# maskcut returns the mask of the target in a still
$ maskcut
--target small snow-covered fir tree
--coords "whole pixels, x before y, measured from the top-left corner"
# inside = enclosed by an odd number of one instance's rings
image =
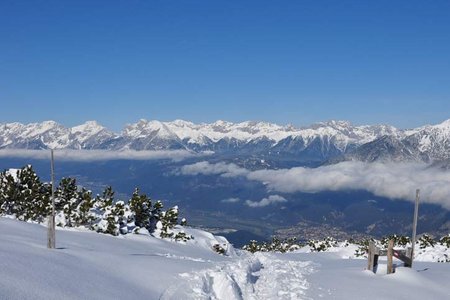
[[[112,207],[107,207],[106,210],[104,217],[104,219],[106,222],[106,228],[100,232],[102,232],[108,234],[110,234],[116,236],[119,234],[118,223],[117,225],[117,220],[112,210]]]
[[[51,211],[51,185],[47,183],[44,183],[40,185],[40,190],[36,193],[36,197],[34,201],[34,214],[33,218],[34,220],[40,222],[38,223],[44,222],[45,219],[50,215]]]
[[[81,201],[77,209],[76,224],[78,226],[82,225],[90,227],[94,221],[95,217],[92,211],[95,201],[92,196],[92,192],[91,191],[84,188],[82,188],[80,192],[78,194]]]
[[[146,228],[150,231],[149,232],[153,233],[157,228],[157,224],[160,223],[161,223],[160,220],[162,212],[163,204],[160,200],[157,200],[153,206],[153,207],[151,210],[149,224],[150,225]]]
[[[250,251],[248,252],[254,253],[260,251],[260,246],[259,246],[257,241],[255,240],[250,240],[250,242],[246,245],[244,245],[242,249],[245,250]]]
[[[79,218],[77,209],[82,200],[79,196],[78,189],[75,178],[63,178],[60,183],[55,193],[56,196],[55,203],[57,210],[62,210],[64,216],[65,222],[60,224],[61,225],[70,227],[74,226]]]
[[[1,181],[0,184],[0,213],[8,215],[13,215],[15,211],[15,203],[17,198],[20,193],[19,186],[14,176],[9,172],[5,171],[0,174]]]
[[[106,187],[101,196],[97,195],[95,198],[93,206],[93,211],[96,217],[96,219],[91,227],[94,230],[105,233],[107,231],[112,234],[113,230],[114,218],[111,214],[112,209],[114,201],[114,192],[111,186]]]
[[[150,224],[150,220],[152,211],[151,200],[147,195],[139,193],[139,189],[135,187],[134,193],[133,191],[132,197],[129,201],[129,207],[134,216],[134,220],[135,226],[142,228],[149,228]]]
[[[108,207],[113,205],[114,201],[114,196],[115,192],[113,190],[111,186],[107,186],[103,192],[101,197],[97,195],[97,199],[96,200],[98,204],[99,208],[103,209],[104,210]]]
[[[48,200],[42,192],[43,185],[31,165],[28,165],[19,170],[15,170],[13,175],[12,171],[5,171],[0,174],[0,213],[4,214],[13,215],[20,220],[33,220],[42,221],[41,215],[45,213],[46,203]]]
[[[166,211],[161,213],[161,215],[160,219],[162,227],[161,228],[160,236],[163,238],[169,237],[173,237],[174,235],[173,228],[177,225],[178,219],[178,206],[173,206],[175,207],[170,208]]]
[[[21,193],[18,199],[18,206],[17,217],[22,220],[26,220],[35,219],[37,216],[37,211],[35,211],[35,202],[39,201],[40,195],[41,183],[37,175],[30,164],[21,169],[17,173],[17,180],[21,189]]]

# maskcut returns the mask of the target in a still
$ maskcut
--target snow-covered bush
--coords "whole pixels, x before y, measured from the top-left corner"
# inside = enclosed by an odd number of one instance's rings
[[[259,243],[255,240],[251,240],[248,245],[244,245],[242,249],[248,251],[252,253],[259,252],[279,252],[283,253],[292,251],[297,250],[303,246],[298,243],[296,239],[294,238],[287,239],[282,241],[275,237],[274,237],[271,242],[263,242]]]
[[[394,246],[400,246],[405,247],[406,245],[411,244],[411,240],[410,238],[406,236],[393,234],[383,238],[380,241],[382,246],[383,245],[386,249],[390,240],[394,240]]]
[[[428,247],[434,247],[434,246],[436,243],[432,237],[426,234],[424,234],[418,239],[420,249],[424,249]]]
[[[322,252],[327,250],[332,247],[336,247],[337,246],[337,242],[334,238],[330,237],[326,237],[325,239],[321,241],[315,240],[311,240],[308,242],[308,246],[309,246],[312,252]]]
[[[220,244],[214,244],[212,248],[213,248],[214,251],[220,254],[225,255],[226,251],[225,247],[224,249]]]
[[[449,235],[442,237],[441,237],[439,241],[440,245],[447,246],[445,247],[450,248],[450,233]]]

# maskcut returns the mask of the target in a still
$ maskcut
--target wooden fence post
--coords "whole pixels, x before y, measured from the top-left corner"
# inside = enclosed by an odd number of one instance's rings
[[[390,241],[389,239],[387,254],[387,274],[389,274],[394,273],[393,264],[393,253],[394,241],[392,238]]]
[[[368,265],[367,269],[373,272],[374,272],[375,256],[375,245],[373,241],[371,241],[369,242],[368,253]]]

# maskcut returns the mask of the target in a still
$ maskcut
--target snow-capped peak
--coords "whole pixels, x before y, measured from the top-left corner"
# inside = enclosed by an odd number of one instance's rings
[[[130,138],[146,138],[151,137],[152,139],[156,137],[167,140],[172,139],[178,139],[178,137],[170,128],[169,123],[159,121],[155,120],[149,121],[142,119],[140,121],[134,124],[129,125],[125,128],[123,132],[123,136]]]
[[[446,130],[450,131],[450,119],[446,120],[439,124],[433,126],[433,127],[438,128],[442,130]]]
[[[88,132],[92,134],[95,134],[105,129],[107,129],[96,122],[98,121],[88,121],[83,124],[76,126],[72,127],[71,130],[72,133],[84,133]]]

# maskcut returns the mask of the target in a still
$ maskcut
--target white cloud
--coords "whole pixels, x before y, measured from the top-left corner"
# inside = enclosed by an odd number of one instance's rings
[[[131,150],[114,151],[106,150],[73,150],[59,149],[54,151],[55,160],[70,161],[97,161],[120,160],[148,160],[169,159],[177,161],[200,155],[184,150],[139,151]],[[0,152],[0,158],[5,157],[16,157],[38,159],[50,159],[50,150],[36,150],[14,149],[2,149]]]
[[[269,205],[274,204],[286,202],[288,201],[283,197],[279,195],[271,195],[266,198],[261,199],[260,201],[256,201],[246,200],[245,203],[247,206],[255,208],[260,207],[264,207]]]
[[[423,164],[399,163],[374,163],[352,162],[344,162],[312,169],[299,167],[290,169],[274,170],[262,170],[253,172],[248,175],[248,179],[265,182],[269,190],[273,190],[286,193],[299,192],[309,192],[355,190],[366,190],[376,195],[394,199],[400,199],[413,200],[415,196],[415,189],[421,188],[422,202],[438,203],[450,209],[450,172],[441,169],[429,168]]]
[[[180,172],[183,175],[220,175],[224,177],[230,177],[243,176],[248,175],[249,171],[234,164],[229,164],[222,162],[212,164],[206,161],[201,161],[203,162],[199,162],[181,167]]]
[[[203,162],[191,165],[192,169],[185,169],[190,171],[196,168],[196,172],[184,172],[187,174],[220,174],[224,176],[246,176],[247,179],[261,182],[267,185],[268,190],[285,193],[304,192],[314,193],[324,191],[365,190],[379,196],[396,199],[414,200],[416,188],[421,189],[421,203],[425,202],[439,204],[450,210],[450,171],[436,168],[432,168],[425,164],[417,163],[369,163],[351,161],[315,168],[309,168],[297,167],[289,169],[252,171],[241,168],[234,164],[227,164],[223,163],[213,164]]]
[[[238,198],[229,198],[221,200],[222,203],[236,203],[240,201],[240,199]]]

